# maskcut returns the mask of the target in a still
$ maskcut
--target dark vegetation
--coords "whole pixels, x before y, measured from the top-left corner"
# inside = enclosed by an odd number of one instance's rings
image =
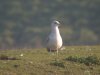
[[[14,57],[10,57],[6,55],[0,55],[0,60],[20,60],[18,58]]]
[[[64,68],[65,68],[64,62],[60,61],[53,61],[53,62],[49,64],[51,65],[59,67]]]
[[[66,58],[66,60],[74,62],[77,62],[82,63],[88,66],[91,65],[100,65],[100,59],[98,57],[91,55],[93,56],[82,57],[74,56],[70,56]]]

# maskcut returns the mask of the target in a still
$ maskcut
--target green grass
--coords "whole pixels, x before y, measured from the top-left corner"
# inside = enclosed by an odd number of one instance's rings
[[[98,56],[91,55],[91,56],[84,57],[76,56],[70,56],[66,58],[66,60],[74,62],[82,63],[88,66],[93,65],[100,65],[100,58],[96,57]]]
[[[72,61],[66,60],[65,59],[71,56],[73,57],[76,56],[80,59],[81,57],[84,58],[91,56],[94,56],[99,59],[100,59],[100,46],[67,46],[64,51],[59,51],[58,58],[56,54],[57,53],[49,53],[44,49],[31,49],[27,50],[29,49],[19,50],[1,50],[0,53],[0,58],[3,58],[1,59],[0,60],[0,75],[100,75],[100,65],[98,64],[89,65],[87,66],[86,64]],[[20,55],[24,54],[23,55],[23,56]],[[11,59],[15,58],[14,59],[14,60]],[[95,59],[95,58],[91,58],[94,59]]]

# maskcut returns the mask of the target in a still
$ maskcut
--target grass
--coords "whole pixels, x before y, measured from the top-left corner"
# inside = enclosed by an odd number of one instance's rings
[[[100,65],[100,58],[96,57],[98,56],[91,55],[91,56],[84,57],[76,56],[70,56],[65,59],[69,61],[76,62],[83,63],[88,66],[93,65]]]
[[[92,63],[94,65],[88,65],[84,64],[84,61],[83,60],[87,61],[90,63],[92,62],[90,61],[95,61],[97,62],[100,58],[100,46],[67,46],[64,51],[59,51],[58,58],[57,57],[55,53],[49,53],[44,49],[31,49],[27,50],[29,49],[19,50],[1,50],[0,53],[0,75],[100,75],[100,65],[98,64],[94,64]],[[77,59],[78,62],[73,61],[65,60],[66,58],[73,57],[70,59],[76,58],[75,56],[77,56],[77,57],[76,61]],[[83,63],[80,63],[80,58]],[[91,59],[93,59],[94,60],[89,61]],[[15,59],[13,60],[10,59]],[[93,57],[90,57],[91,56]],[[59,60],[56,60],[57,59]]]

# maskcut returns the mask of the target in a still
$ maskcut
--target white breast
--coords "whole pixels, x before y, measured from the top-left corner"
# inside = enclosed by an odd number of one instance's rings
[[[56,27],[52,29],[52,31],[49,36],[48,39],[47,47],[51,49],[59,49],[62,45],[62,39],[60,34],[59,31],[58,27]]]

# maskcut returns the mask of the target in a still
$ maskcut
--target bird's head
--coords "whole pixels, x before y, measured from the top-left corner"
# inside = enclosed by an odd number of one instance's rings
[[[60,26],[60,22],[56,20],[55,19],[52,23],[53,26]]]

